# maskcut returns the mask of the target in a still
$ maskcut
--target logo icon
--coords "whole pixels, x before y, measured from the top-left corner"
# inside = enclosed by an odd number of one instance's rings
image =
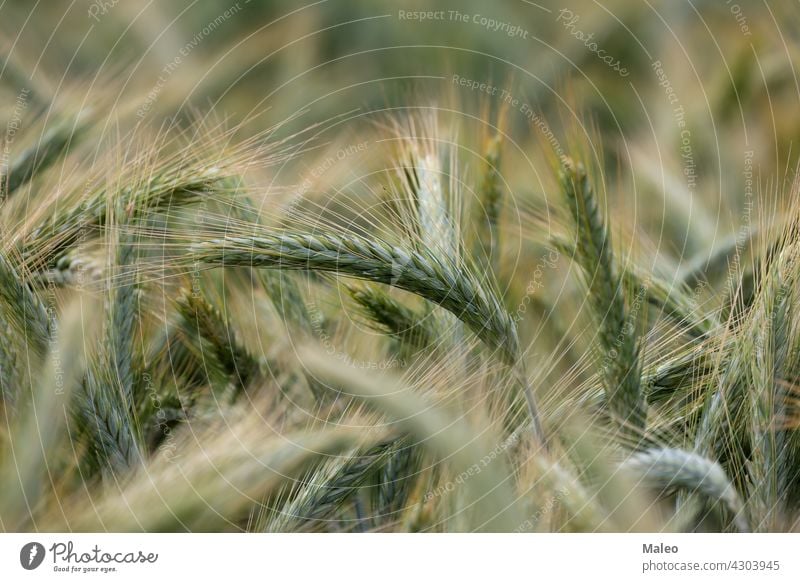
[[[37,542],[30,542],[23,546],[20,552],[20,562],[23,568],[27,570],[33,570],[40,566],[45,557],[45,549],[43,545]]]

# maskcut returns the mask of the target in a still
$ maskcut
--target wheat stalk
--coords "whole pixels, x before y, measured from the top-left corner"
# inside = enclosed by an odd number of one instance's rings
[[[109,470],[113,473],[122,473],[137,465],[142,458],[129,411],[120,394],[99,379],[98,372],[90,369],[87,373],[82,385],[75,398],[75,416],[79,431],[86,435],[94,469]]]
[[[414,477],[419,469],[421,456],[416,447],[406,440],[398,440],[380,472],[378,483],[375,488],[374,496],[376,509],[373,513],[379,522],[391,521],[397,513],[404,509],[415,481]]]
[[[16,402],[18,383],[18,357],[14,348],[12,336],[12,330],[5,324],[4,320],[0,319],[0,400],[7,409],[13,410]]]
[[[81,429],[88,434],[92,455],[98,467],[117,473],[130,469],[141,460],[141,453],[133,417],[135,402],[135,339],[138,322],[138,300],[135,271],[131,270],[135,263],[136,247],[124,229],[129,223],[123,220],[115,224],[116,244],[112,272],[116,272],[116,279],[111,278],[105,312],[107,317],[104,340],[98,359],[88,371],[78,395],[75,415]],[[118,208],[115,216],[120,217],[124,216]]]
[[[138,289],[135,272],[136,256],[136,245],[124,234],[120,234],[117,244],[116,263],[116,283],[109,291],[109,303],[106,309],[109,319],[107,323],[108,376],[113,382],[112,386],[118,386],[124,401],[128,408],[133,407],[134,384],[134,346],[139,318]]]
[[[98,234],[105,225],[108,212],[109,191],[104,187],[95,190],[73,206],[41,221],[25,236],[23,244],[25,261],[39,267],[53,267],[62,256],[75,245]],[[146,177],[142,182],[123,185],[113,194],[114,203],[121,208],[130,208],[139,213],[183,205],[196,201],[222,185],[225,177],[221,169],[215,166],[165,168]]]
[[[282,321],[289,327],[293,327],[308,335],[312,333],[311,319],[306,304],[295,280],[287,273],[281,270],[266,270],[258,269],[254,272]],[[244,197],[241,205],[234,208],[234,212],[244,223],[252,225],[254,235],[262,229],[260,216],[251,200]],[[242,177],[231,180],[234,191],[242,190],[244,186]]]

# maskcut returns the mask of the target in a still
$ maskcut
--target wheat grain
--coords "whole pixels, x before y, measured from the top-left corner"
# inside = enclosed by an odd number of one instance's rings
[[[374,497],[375,509],[373,513],[379,524],[390,522],[394,519],[396,515],[404,510],[415,481],[421,462],[421,455],[417,447],[412,444],[407,440],[398,440],[390,454],[378,477],[378,482],[375,487]]]
[[[108,370],[106,376],[119,391],[127,408],[132,408],[134,400],[134,346],[139,319],[138,290],[134,268],[136,263],[136,246],[124,233],[119,235],[116,254],[116,284],[109,292],[109,304],[106,310],[108,315],[107,330]]]
[[[645,289],[647,302],[663,316],[670,318],[684,331],[698,340],[708,336],[713,330],[717,324],[715,317],[711,314],[701,312],[700,308],[691,297],[685,284],[679,282],[671,283],[656,275],[645,273],[635,265],[629,263],[621,267],[623,286],[629,289]],[[551,238],[552,244],[566,256],[577,256],[575,244],[560,237],[556,236]]]
[[[80,390],[76,392],[75,413],[76,422],[79,432],[86,436],[92,468],[115,473],[123,473],[139,464],[142,458],[129,411],[119,393],[110,388],[98,378],[98,372],[90,369],[87,373]]]
[[[62,256],[75,245],[99,234],[101,227],[105,226],[108,209],[109,194],[106,188],[98,188],[74,205],[43,220],[26,235],[22,246],[26,263],[42,267],[52,268]],[[114,195],[115,204],[122,208],[132,208],[139,213],[183,205],[197,201],[220,185],[226,176],[219,167],[189,167],[167,168],[148,176],[142,182],[122,186]]]
[[[486,291],[476,278],[463,269],[451,264],[447,259],[424,250],[414,251],[353,235],[311,234],[287,233],[254,237],[228,237],[193,245],[190,250],[190,260],[226,266],[244,266],[331,272],[393,286],[411,292],[440,305],[455,315],[488,345],[497,350],[501,358],[516,368],[523,383],[526,399],[537,436],[543,441],[543,430],[535,398],[520,363],[520,346],[515,325],[497,297]]]

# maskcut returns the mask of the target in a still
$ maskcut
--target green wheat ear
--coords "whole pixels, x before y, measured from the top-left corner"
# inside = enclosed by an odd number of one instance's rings
[[[354,497],[359,488],[363,486],[388,463],[391,455],[396,449],[397,438],[390,438],[373,446],[364,452],[354,451],[349,455],[328,462],[314,472],[312,477],[292,499],[278,511],[276,516],[267,525],[266,530],[273,532],[312,531],[321,531],[329,524],[331,517],[341,510],[343,505]]]
[[[181,317],[187,342],[194,347],[196,357],[206,364],[206,368],[217,367],[227,380],[233,382],[239,391],[245,390],[259,373],[259,363],[238,340],[232,326],[214,305],[201,293],[184,290],[177,302],[177,310]]]
[[[638,439],[644,431],[646,418],[646,409],[640,384],[641,376],[638,335],[624,296],[623,280],[613,254],[610,232],[602,216],[596,194],[583,165],[567,159],[562,162],[559,178],[562,193],[568,205],[575,230],[576,242],[575,255],[588,288],[592,311],[599,325],[598,340],[602,362],[601,372],[611,413],[632,436]]]
[[[0,250],[0,320],[5,321],[5,329],[8,334],[14,334],[17,340],[8,346],[28,346],[37,357],[43,357],[47,351],[52,329],[52,323],[46,306],[33,288],[21,276],[9,258]]]
[[[360,306],[371,321],[374,328],[396,339],[401,347],[401,353],[410,355],[418,351],[435,347],[437,331],[428,318],[393,298],[386,292],[374,286],[350,286],[348,289],[352,298]]]
[[[92,365],[88,369],[81,389],[77,393],[74,415],[79,430],[87,436],[92,467],[102,471],[121,474],[133,468],[143,460],[139,429],[134,418],[135,399],[139,393],[136,384],[140,375],[139,364],[141,359],[135,348],[136,331],[139,325],[138,287],[134,267],[136,260],[136,245],[127,231],[132,225],[124,216],[124,212],[118,208],[114,216],[123,219],[112,229],[116,240],[111,271],[115,275],[109,279],[108,297],[105,310],[106,320],[103,342]]]
[[[633,264],[626,264],[620,268],[623,286],[628,289],[642,289],[646,291],[647,302],[662,316],[669,318],[677,324],[680,329],[697,340],[710,336],[716,324],[715,317],[711,314],[703,313],[691,298],[689,290],[685,283],[680,282],[673,284],[654,274],[644,273],[642,269]],[[577,249],[574,243],[559,236],[553,236],[550,241],[562,254],[569,257],[577,256]]]
[[[329,272],[389,285],[411,292],[440,305],[458,317],[491,347],[496,348],[503,359],[514,363],[520,355],[516,329],[498,299],[484,289],[476,279],[463,270],[451,265],[447,259],[424,250],[414,251],[353,235],[315,234],[266,234],[256,237],[229,237],[193,245],[190,250],[191,258],[210,265],[243,266]]]
[[[244,237],[229,237],[191,245],[189,260],[212,265],[251,267],[328,272],[389,285],[416,294],[450,311],[488,345],[496,350],[501,359],[513,366],[525,389],[525,395],[537,435],[543,437],[541,422],[533,393],[522,368],[522,357],[515,323],[492,290],[485,288],[471,272],[454,264],[446,257],[423,248],[411,250],[355,235],[283,233],[274,235],[266,231],[262,236]]]
[[[3,178],[0,182],[0,200],[4,200],[33,179],[39,174],[45,171],[68,153],[70,149],[75,146],[83,139],[91,125],[89,113],[83,113],[73,120],[61,122],[54,127],[46,131],[36,143],[23,151],[16,157]]]
[[[478,209],[477,232],[474,248],[474,255],[485,265],[492,269],[495,273],[499,272],[501,255],[500,250],[500,221],[503,203],[503,193],[502,176],[500,168],[503,138],[499,132],[487,140],[485,147],[483,172],[479,192],[481,204]]]

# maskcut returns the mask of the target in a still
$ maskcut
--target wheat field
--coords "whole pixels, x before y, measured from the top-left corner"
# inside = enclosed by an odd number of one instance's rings
[[[172,3],[5,3],[0,6],[0,93],[5,130],[0,187],[0,532],[788,532],[800,529],[800,185],[796,177],[800,123],[798,9],[790,3],[630,2],[407,2],[332,0],[315,4],[183,1]]]

